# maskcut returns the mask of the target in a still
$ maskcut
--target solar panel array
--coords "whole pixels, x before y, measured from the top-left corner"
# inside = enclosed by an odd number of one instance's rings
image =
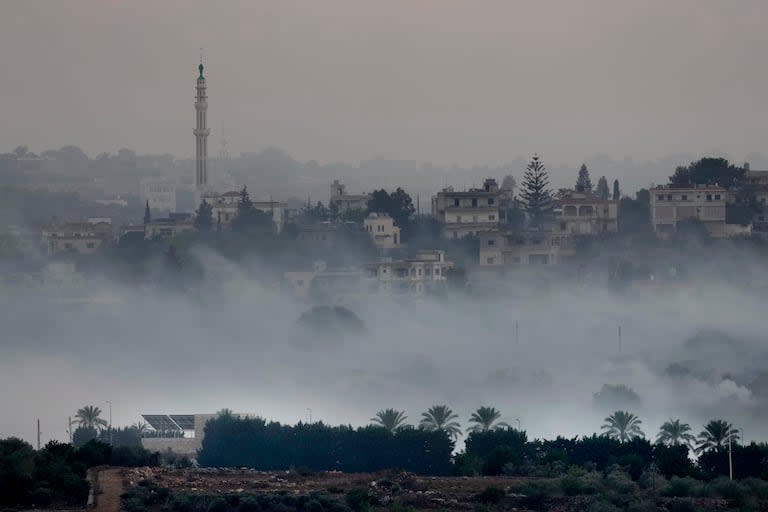
[[[194,415],[156,415],[144,414],[142,416],[147,423],[154,429],[158,431],[177,431],[181,432],[187,430],[194,430]]]

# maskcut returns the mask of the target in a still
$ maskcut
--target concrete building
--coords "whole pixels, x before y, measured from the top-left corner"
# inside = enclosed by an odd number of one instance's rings
[[[162,177],[149,177],[140,179],[140,198],[143,205],[148,202],[151,210],[159,212],[177,212],[176,193],[176,184],[174,180]]]
[[[659,186],[650,190],[650,199],[651,219],[654,230],[659,237],[668,237],[675,232],[679,222],[690,219],[696,219],[703,223],[712,237],[722,237],[726,235],[725,223],[726,215],[726,202],[727,190],[723,187],[700,185],[686,188],[667,186]]]
[[[570,243],[571,235],[545,231],[530,231],[518,233],[507,233],[499,231],[491,231],[480,234],[479,265],[483,267],[496,267],[530,265],[559,265],[566,258],[572,254]]]
[[[90,223],[86,222],[53,222],[41,228],[41,238],[49,255],[64,253],[93,254],[112,241],[112,224],[105,222]]]
[[[469,235],[477,235],[481,233],[498,229],[501,218],[500,202],[502,194],[495,179],[487,178],[482,188],[459,192],[450,187],[445,188],[432,198],[432,213],[442,225],[443,237],[457,239]]]
[[[603,233],[614,233],[618,231],[618,201],[608,200],[602,200],[592,194],[568,190],[562,193],[556,203],[556,231],[573,235],[597,235]]]
[[[446,260],[444,251],[437,250],[433,251],[419,251],[415,257],[401,260],[393,260],[389,258],[383,258],[379,262],[366,265],[363,274],[363,284],[370,293],[375,293],[391,295],[401,295],[420,296],[431,290],[437,290],[445,285],[447,271],[454,266],[452,262]]]
[[[152,452],[165,452],[169,450],[180,455],[185,455],[194,459],[202,445],[206,423],[217,416],[217,414],[143,414],[141,418],[151,427],[143,434],[141,439],[142,447]],[[249,415],[238,413],[232,416],[243,418]]]
[[[385,250],[390,249],[395,249],[401,247],[400,228],[394,225],[394,221],[388,214],[371,212],[364,221],[364,229],[371,237],[377,248]]]
[[[223,229],[228,229],[237,214],[237,209],[241,193],[238,191],[231,191],[221,194],[210,192],[203,193],[202,197],[212,208],[212,215],[215,223],[220,223]],[[254,208],[263,212],[271,216],[276,228],[277,232],[281,232],[285,222],[285,211],[288,205],[283,202],[270,200],[264,201],[252,200]]]
[[[170,213],[168,217],[152,219],[149,223],[145,225],[145,229],[144,233],[145,239],[152,239],[156,238],[167,239],[173,238],[183,233],[195,230],[193,219],[191,214],[181,213]]]
[[[745,174],[745,182],[753,188],[757,201],[764,206],[768,206],[768,171],[764,170],[747,170]]]
[[[365,210],[371,198],[371,194],[348,194],[346,190],[346,186],[337,180],[334,180],[330,187],[330,192],[329,207],[335,205],[339,212],[350,210]]]

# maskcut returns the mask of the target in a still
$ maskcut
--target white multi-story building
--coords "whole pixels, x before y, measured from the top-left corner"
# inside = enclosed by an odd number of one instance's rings
[[[446,260],[444,251],[436,250],[434,251],[419,251],[415,257],[401,260],[393,260],[389,258],[384,258],[379,262],[366,265],[364,270],[363,281],[371,292],[375,292],[387,294],[420,296],[427,291],[441,287],[445,285],[447,271],[454,266],[452,262]]]
[[[726,235],[725,223],[726,217],[726,201],[727,189],[717,186],[710,186],[700,185],[691,187],[658,186],[650,190],[650,197],[651,219],[654,230],[658,236],[663,237],[669,236],[676,231],[679,222],[690,219],[696,219],[702,223],[712,237],[722,237]]]
[[[154,218],[144,226],[144,233],[145,239],[156,239],[154,238],[169,239],[175,237],[181,234],[195,230],[193,219],[191,214],[181,213],[170,213],[168,217],[160,218]]]
[[[400,232],[400,228],[394,225],[394,221],[387,213],[378,213],[372,212],[364,221],[364,229],[371,237],[377,248],[387,250],[401,247]]]
[[[506,233],[498,231],[491,231],[480,234],[479,265],[483,267],[497,267],[527,265],[560,265],[564,259],[572,254],[570,243],[571,237],[567,234],[545,231],[529,231],[518,233]]]
[[[483,188],[464,191],[456,191],[451,187],[445,188],[432,198],[432,213],[441,224],[443,236],[447,238],[457,239],[469,235],[477,235],[481,233],[498,229],[501,214],[500,205],[502,194],[495,179],[490,178],[485,180]]]
[[[151,210],[159,212],[176,212],[177,207],[176,200],[176,184],[174,180],[168,178],[156,177],[149,177],[140,179],[140,198],[142,203],[148,202]]]

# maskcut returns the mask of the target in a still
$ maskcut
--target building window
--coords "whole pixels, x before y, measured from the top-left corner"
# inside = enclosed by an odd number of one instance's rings
[[[422,269],[420,268],[419,267],[417,272],[418,276],[421,276],[422,274]]]
[[[477,207],[478,205],[478,200],[477,198],[473,198],[471,201],[472,207]]]
[[[489,221],[494,221],[496,220],[495,215],[489,215],[488,217]]]
[[[686,201],[688,200],[688,198],[686,194],[682,194],[681,196],[681,200]]]
[[[473,217],[473,222],[476,223],[478,222],[478,217],[479,216],[475,215]]]
[[[487,241],[487,245],[490,246],[491,246],[495,245],[495,241],[494,239],[490,239]]]
[[[457,215],[456,217],[456,221],[457,223],[461,223],[462,222],[462,218],[461,215]]]
[[[674,200],[673,199],[673,196],[670,194],[667,195],[667,200],[670,201]]]
[[[86,246],[88,249],[93,249],[95,246],[95,244],[91,242],[92,243],[87,243]]]
[[[658,201],[662,201],[664,200],[664,196],[660,194],[656,196]]]
[[[441,273],[441,269],[439,268],[435,268],[434,272],[435,276],[439,276]]]
[[[709,201],[713,200],[712,199],[712,195],[711,194],[707,194],[706,196],[706,200]]]
[[[488,205],[494,205],[495,203],[495,199],[493,198],[488,198]]]
[[[456,207],[460,206],[460,200],[459,198],[455,198],[454,201],[454,206]]]
[[[566,222],[562,222],[561,221],[560,226],[561,231],[565,231],[567,229],[567,225]]]
[[[715,196],[715,200],[719,200],[721,199],[721,195],[720,194],[716,194]]]
[[[487,260],[487,264],[492,265],[494,264],[495,258],[493,257],[488,257]]]

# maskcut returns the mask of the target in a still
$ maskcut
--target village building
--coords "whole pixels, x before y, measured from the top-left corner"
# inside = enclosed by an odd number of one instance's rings
[[[618,201],[612,200],[602,200],[593,194],[568,190],[562,192],[556,202],[555,230],[559,232],[574,235],[596,235],[604,233],[613,233],[618,232]]]
[[[400,228],[395,225],[393,218],[386,213],[381,213],[371,212],[364,221],[364,229],[371,237],[377,248],[383,250],[401,248]]]
[[[531,265],[559,265],[568,257],[573,254],[571,245],[572,239],[571,235],[550,231],[525,231],[517,233],[509,233],[496,230],[479,234],[480,247],[479,252],[479,266],[484,267],[497,267]]]
[[[481,233],[498,229],[504,211],[499,207],[503,194],[494,178],[487,178],[484,183],[482,188],[475,188],[465,191],[456,191],[451,187],[446,187],[432,198],[432,213],[442,226],[442,234],[445,238],[458,239],[470,235],[477,235]]]
[[[238,204],[242,193],[238,191],[230,191],[225,193],[220,194],[213,192],[207,192],[202,195],[202,200],[204,200],[212,207],[212,215],[214,222],[221,226],[222,229],[229,229],[233,220],[237,215]],[[285,212],[288,205],[283,202],[271,200],[264,201],[252,200],[253,207],[271,216],[276,229],[278,233],[282,231],[285,223]]]
[[[55,221],[41,228],[41,238],[47,252],[50,256],[62,253],[93,254],[112,241],[112,224],[99,218],[97,222],[59,222]]]
[[[193,218],[191,214],[183,213],[170,213],[168,217],[159,218],[153,219],[144,226],[144,235],[145,239],[153,239],[157,238],[164,239],[168,239],[173,238],[181,234],[195,230]]]
[[[341,213],[348,210],[366,210],[369,202],[371,198],[371,194],[351,194],[347,193],[346,186],[338,180],[334,180],[330,187],[330,191],[329,208],[334,208]]]
[[[726,209],[727,189],[717,186],[699,185],[688,187],[680,187],[665,185],[650,189],[650,205],[652,226],[658,237],[667,237],[676,232],[679,223],[691,219],[700,221],[712,237],[726,237]]]
[[[453,262],[446,260],[444,251],[438,250],[431,251],[418,251],[415,257],[398,260],[390,258],[382,258],[379,262],[364,265],[363,281],[369,292],[390,295],[400,295],[421,296],[427,292],[437,290],[445,286],[446,278],[446,272],[454,266]]]

